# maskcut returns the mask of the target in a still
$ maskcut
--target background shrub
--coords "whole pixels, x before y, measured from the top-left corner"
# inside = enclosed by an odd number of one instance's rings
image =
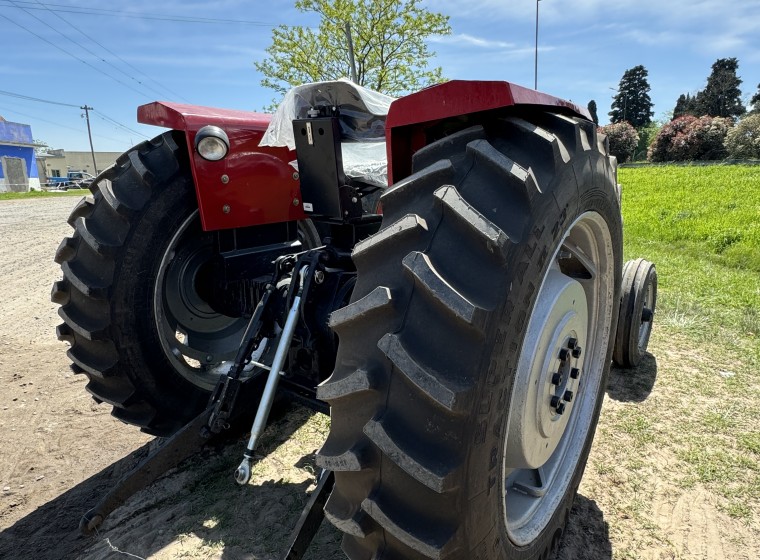
[[[724,159],[728,154],[724,144],[729,129],[733,126],[733,122],[730,118],[684,115],[663,126],[649,150],[649,159],[656,162],[673,161],[714,160]]]
[[[649,147],[651,146],[658,134],[661,128],[661,125],[654,123],[638,129],[639,139],[637,146],[636,146],[633,158],[634,161],[643,161],[647,159]]]
[[[610,153],[616,157],[621,164],[632,159],[635,150],[639,142],[639,135],[634,127],[629,122],[620,122],[600,127],[599,132],[607,135],[609,141]]]
[[[755,113],[744,118],[734,127],[728,133],[725,141],[725,145],[731,158],[738,159],[760,159],[760,113]]]

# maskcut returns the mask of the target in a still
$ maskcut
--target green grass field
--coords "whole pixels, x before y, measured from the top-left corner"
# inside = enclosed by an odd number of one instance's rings
[[[735,538],[740,549],[753,546],[740,533],[750,534],[760,526],[760,432],[757,426],[757,413],[760,400],[760,167],[717,166],[689,167],[621,168],[618,176],[623,188],[625,260],[643,257],[656,263],[659,285],[657,311],[649,351],[652,357],[634,371],[614,370],[590,466],[594,482],[604,489],[587,491],[602,504],[610,525],[615,558],[638,558],[640,550],[663,550],[685,559],[683,544],[657,520],[668,504],[688,495],[696,500],[707,493],[710,506],[716,508],[715,518],[702,512],[722,536]],[[721,520],[721,514],[734,521]]]
[[[645,257],[657,264],[661,292],[660,309],[664,318],[681,326],[691,334],[754,342],[756,350],[760,329],[760,167],[726,166],[707,167],[667,167],[619,169],[619,180],[623,187],[623,210],[625,234],[625,258]]]
[[[46,197],[67,196],[85,196],[91,193],[88,189],[70,189],[66,191],[33,191],[24,193],[10,192],[6,192],[0,193],[0,200],[4,200],[25,199]]]

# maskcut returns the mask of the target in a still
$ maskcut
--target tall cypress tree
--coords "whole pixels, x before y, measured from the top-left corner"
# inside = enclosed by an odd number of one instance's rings
[[[742,81],[737,75],[739,61],[735,58],[724,58],[716,61],[712,66],[712,72],[708,78],[705,89],[699,92],[696,97],[697,103],[698,116],[705,115],[716,117],[725,117],[736,118],[747,112],[741,101],[741,91],[739,87]]]
[[[587,107],[590,114],[594,123],[597,125],[599,124],[599,120],[597,110],[597,105],[595,101],[596,100],[592,100],[588,103]]]
[[[751,99],[750,102],[751,109],[751,113],[755,114],[756,113],[760,113],[760,84],[758,84],[758,90]]]
[[[696,115],[697,113],[696,98],[687,93],[688,94],[680,94],[673,112],[673,119],[689,114],[692,115]]]
[[[650,87],[647,77],[649,73],[642,64],[633,68],[626,70],[620,82],[617,95],[614,97],[609,115],[612,123],[616,123],[626,121],[630,123],[637,129],[651,124],[654,113],[652,109],[653,105],[649,95]]]

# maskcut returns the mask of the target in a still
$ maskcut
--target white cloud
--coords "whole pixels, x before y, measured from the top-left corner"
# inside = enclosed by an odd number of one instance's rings
[[[467,34],[463,33],[444,36],[434,36],[428,40],[433,43],[452,44],[464,44],[489,49],[511,49],[516,47],[515,44],[503,41],[488,39]]]

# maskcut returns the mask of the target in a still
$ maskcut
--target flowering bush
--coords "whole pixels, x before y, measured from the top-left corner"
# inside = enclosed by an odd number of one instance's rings
[[[740,159],[760,159],[760,113],[752,114],[744,118],[733,128],[728,133],[725,141],[725,145],[731,158]]]
[[[639,141],[639,136],[635,128],[629,122],[621,122],[604,126],[599,128],[599,132],[607,135],[609,141],[610,153],[616,157],[620,163],[629,161],[632,157]]]
[[[715,160],[725,158],[728,154],[724,144],[728,131],[733,125],[732,119],[717,117],[684,115],[663,126],[649,150],[649,159],[656,162],[671,161]]]

